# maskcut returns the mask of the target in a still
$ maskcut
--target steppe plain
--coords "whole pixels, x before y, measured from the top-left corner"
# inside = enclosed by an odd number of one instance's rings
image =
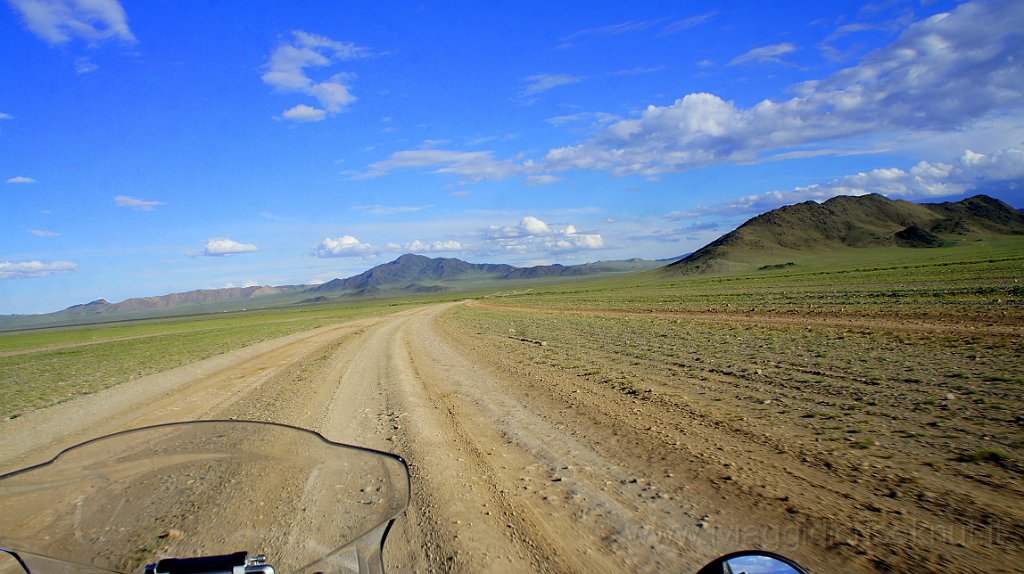
[[[1017,237],[936,250],[869,250],[837,259],[816,256],[777,268],[729,276],[668,276],[661,272],[403,300],[324,305],[0,335],[0,472],[44,460],[64,447],[102,434],[159,422],[213,418],[238,418],[281,422],[314,429],[330,439],[399,453],[410,463],[413,501],[387,540],[385,563],[390,571],[694,571],[713,557],[739,548],[763,548],[792,556],[815,572],[1010,572],[1024,565],[1024,393],[1024,243]]]

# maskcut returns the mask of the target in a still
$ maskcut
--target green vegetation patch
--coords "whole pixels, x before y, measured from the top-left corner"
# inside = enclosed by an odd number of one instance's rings
[[[263,341],[327,325],[400,309],[405,303],[383,303],[378,301],[344,306],[338,305],[212,315],[187,318],[141,321],[91,327],[76,327],[49,329],[3,334],[0,340],[0,420],[13,417],[145,376],[174,368]]]
[[[990,462],[998,464],[1004,464],[1009,462],[1012,457],[1007,453],[998,449],[984,449],[960,455],[957,459],[962,462]]]
[[[663,270],[617,278],[588,280],[539,287],[525,291],[503,293],[489,299],[491,303],[540,307],[662,312],[705,311],[753,311],[773,313],[834,313],[899,314],[907,316],[946,316],[960,313],[976,316],[1015,316],[1024,319],[1024,237],[1001,236],[941,249],[913,250],[894,248],[848,249],[841,252],[808,254],[778,268],[772,263],[751,274],[719,275],[679,275]]]

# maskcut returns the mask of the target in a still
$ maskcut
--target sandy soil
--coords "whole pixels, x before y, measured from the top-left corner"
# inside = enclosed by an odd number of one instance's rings
[[[391,572],[618,571],[693,571],[715,556],[741,548],[758,547],[787,553],[816,572],[908,571],[919,562],[918,571],[1013,571],[1024,559],[1024,514],[1020,493],[997,488],[958,494],[958,484],[901,487],[900,493],[879,493],[865,477],[893,470],[882,465],[845,473],[807,458],[815,453],[723,423],[708,406],[682,400],[644,400],[557,370],[528,367],[517,357],[450,317],[451,303],[328,327],[269,341],[0,423],[0,472],[46,459],[65,447],[110,432],[161,422],[215,418],[267,420],[314,429],[329,439],[398,453],[409,462],[412,480],[412,504],[392,531],[385,549],[385,565]],[[987,516],[999,538],[957,537],[958,526],[970,534]]]

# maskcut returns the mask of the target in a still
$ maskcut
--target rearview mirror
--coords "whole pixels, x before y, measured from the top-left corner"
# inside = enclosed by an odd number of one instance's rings
[[[761,551],[739,551],[717,558],[700,570],[697,574],[808,574],[808,572],[793,561],[783,556],[769,552]]]

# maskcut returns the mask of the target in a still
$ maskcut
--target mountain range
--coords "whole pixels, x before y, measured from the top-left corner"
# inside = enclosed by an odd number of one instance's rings
[[[376,266],[360,274],[343,279],[336,279],[317,285],[256,286],[241,288],[203,289],[160,296],[132,298],[115,304],[103,299],[69,307],[59,312],[34,315],[0,315],[0,331],[147,318],[159,316],[194,314],[276,306],[327,302],[356,297],[443,292],[518,280],[523,281],[545,278],[574,277],[645,271],[663,266],[667,262],[637,259],[595,262],[570,266],[556,264],[523,268],[502,264],[475,264],[452,258],[433,258],[412,254],[406,254],[391,262]]]
[[[484,287],[495,288],[506,282],[649,271],[663,266],[669,274],[720,273],[790,266],[789,259],[810,253],[841,253],[845,250],[878,247],[936,248],[954,244],[972,236],[1024,234],[1024,212],[983,194],[957,202],[918,204],[873,194],[855,197],[839,196],[820,203],[809,201],[772,210],[755,217],[686,257],[655,261],[640,259],[596,262],[573,266],[555,265],[520,267],[502,264],[476,264],[453,258],[430,258],[410,253],[354,276],[334,279],[320,285],[291,285],[197,290],[154,297],[133,298],[115,304],[102,299],[46,315],[0,315],[0,331],[245,309],[335,301],[358,297],[442,292]]]

